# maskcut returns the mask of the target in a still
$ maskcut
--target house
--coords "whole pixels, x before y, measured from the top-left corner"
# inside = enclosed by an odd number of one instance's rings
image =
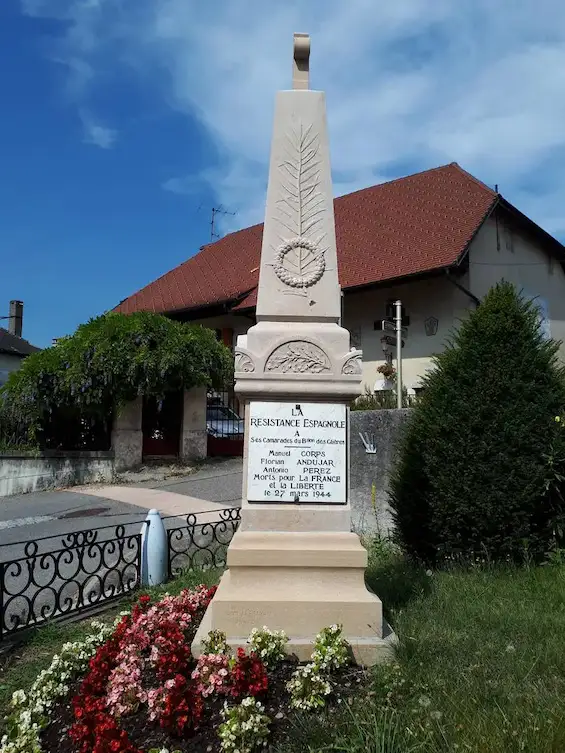
[[[403,377],[410,392],[416,392],[433,354],[441,351],[448,333],[467,312],[477,306],[490,287],[503,278],[516,284],[528,296],[537,299],[547,332],[557,340],[565,339],[565,247],[501,196],[457,165],[453,163],[336,198],[335,211],[339,276],[343,294],[342,323],[351,331],[353,344],[363,349],[363,381],[370,389],[383,389],[376,369],[384,360],[380,322],[391,314],[390,305],[398,298],[403,302],[403,317],[408,333],[403,350]],[[228,235],[205,247],[187,261],[121,302],[115,310],[126,313],[146,309],[213,328],[229,347],[254,323],[262,231],[261,224]]]
[[[1,317],[9,320],[8,329],[0,327],[0,387],[7,381],[9,373],[19,368],[23,360],[32,353],[41,350],[22,338],[23,318],[23,303],[14,299],[10,302],[9,317]]]

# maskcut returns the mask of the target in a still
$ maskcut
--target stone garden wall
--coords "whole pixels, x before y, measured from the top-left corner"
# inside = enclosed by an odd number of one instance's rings
[[[350,411],[350,493],[352,509],[352,525],[357,533],[379,532],[384,533],[392,526],[388,505],[388,484],[390,473],[396,454],[396,448],[404,426],[411,413],[411,409]],[[360,434],[363,434],[370,444],[372,442],[376,451],[368,453]],[[375,483],[375,509],[372,502],[372,487]]]
[[[114,459],[113,452],[88,452],[79,451],[62,453],[52,452],[44,452],[36,456],[17,454],[0,454],[0,500],[5,497],[30,492],[96,482],[110,482],[114,474]]]

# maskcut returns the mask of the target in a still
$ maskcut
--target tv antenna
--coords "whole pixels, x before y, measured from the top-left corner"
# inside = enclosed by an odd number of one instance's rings
[[[216,231],[216,214],[235,216],[236,212],[230,212],[223,209],[223,204],[218,207],[212,207],[211,214],[211,220],[210,227],[211,225],[210,242],[220,239],[220,235]]]

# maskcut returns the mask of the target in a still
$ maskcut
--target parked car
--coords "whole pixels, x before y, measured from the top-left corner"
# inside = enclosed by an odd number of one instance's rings
[[[229,407],[219,403],[209,401],[206,416],[208,434],[214,437],[221,437],[233,439],[243,437],[244,431],[244,421]]]

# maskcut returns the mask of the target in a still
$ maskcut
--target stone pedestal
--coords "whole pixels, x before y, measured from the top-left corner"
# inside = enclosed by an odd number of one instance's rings
[[[230,646],[243,645],[253,627],[284,630],[290,638],[288,650],[307,661],[317,632],[331,624],[341,624],[358,662],[368,666],[389,657],[394,637],[383,623],[381,601],[365,587],[364,574],[368,556],[356,534],[352,533],[348,486],[348,404],[361,393],[361,351],[351,348],[349,332],[339,325],[341,308],[324,93],[308,90],[309,37],[295,36],[295,90],[277,93],[255,325],[239,338],[235,352],[236,392],[246,405],[246,423],[241,524],[228,549],[227,568],[193,643],[193,653],[198,654],[209,630],[225,631]]]
[[[321,629],[335,623],[341,624],[357,662],[365,666],[390,659],[395,637],[383,622],[381,601],[366,589],[364,578],[367,555],[356,534],[343,532],[335,533],[257,532],[237,531],[228,551],[228,570],[223,576],[216,594],[200,626],[192,650],[199,656],[201,643],[211,629],[224,631],[232,648],[243,647],[252,628],[265,625],[274,630],[284,630],[291,637],[286,650],[302,661],[308,661],[312,652],[314,638]]]
[[[143,445],[142,424],[142,397],[138,397],[136,400],[124,406],[115,419],[112,431],[112,448],[114,452],[114,467],[118,472],[139,466],[142,462]]]
[[[206,408],[207,402],[206,387],[198,387],[184,392],[183,403],[183,411],[180,448],[180,457],[184,460],[200,460],[207,456]]]
[[[247,499],[247,473],[244,473],[243,486],[242,521],[228,549],[227,570],[196,634],[192,649],[195,656],[200,655],[202,641],[212,629],[226,633],[229,645],[234,649],[244,645],[252,628],[265,625],[273,630],[284,630],[290,638],[287,650],[306,662],[311,655],[314,637],[323,628],[336,623],[341,624],[357,663],[369,666],[391,658],[396,638],[383,620],[381,599],[366,589],[364,577],[368,556],[357,535],[351,532],[351,508],[349,502],[342,505],[297,504],[293,505],[250,503]],[[249,435],[249,410],[246,406],[246,439],[244,451],[244,468],[248,469]]]

